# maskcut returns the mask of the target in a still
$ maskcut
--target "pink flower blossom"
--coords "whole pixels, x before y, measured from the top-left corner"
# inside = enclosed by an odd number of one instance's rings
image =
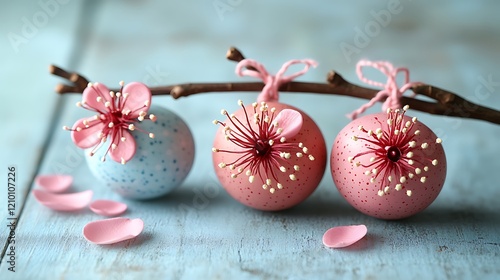
[[[136,151],[136,143],[131,131],[137,130],[143,132],[135,124],[142,121],[147,118],[155,122],[156,118],[153,114],[148,115],[147,113],[150,107],[151,99],[151,93],[148,87],[141,83],[135,82],[130,83],[124,86],[123,82],[120,82],[121,89],[117,92],[110,91],[105,85],[98,83],[89,83],[83,93],[81,102],[77,102],[76,106],[95,112],[93,116],[80,119],[70,128],[64,125],[63,129],[71,131],[72,141],[80,148],[85,149],[93,147],[90,153],[91,156],[108,141],[111,141],[102,159],[103,162],[108,154],[112,160],[124,164],[132,158]],[[150,138],[154,138],[154,133],[149,133]]]

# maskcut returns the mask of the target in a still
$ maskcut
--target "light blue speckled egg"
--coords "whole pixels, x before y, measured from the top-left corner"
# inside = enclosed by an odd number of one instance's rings
[[[185,122],[176,114],[165,108],[153,105],[148,112],[157,116],[156,122],[146,120],[136,125],[146,133],[136,130],[132,132],[137,145],[136,155],[124,165],[114,161],[108,156],[105,162],[100,161],[106,150],[106,146],[101,147],[94,156],[89,156],[89,150],[85,152],[88,165],[93,175],[117,193],[124,197],[134,199],[147,199],[159,197],[167,194],[180,185],[187,176],[192,166],[194,159],[194,141],[191,133]],[[150,132],[156,134],[153,139],[148,136]]]

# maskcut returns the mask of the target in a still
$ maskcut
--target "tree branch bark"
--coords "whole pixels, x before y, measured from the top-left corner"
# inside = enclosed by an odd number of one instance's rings
[[[413,92],[419,95],[423,95],[435,100],[437,102],[431,102],[409,97],[402,96],[401,104],[409,105],[411,109],[438,115],[477,119],[500,125],[500,111],[470,102],[456,94],[450,92],[430,85],[422,84],[412,88]],[[348,96],[370,100],[377,94],[378,90],[362,87],[351,83],[347,81],[340,75],[334,71],[330,71],[327,76],[327,83],[293,82],[282,85],[279,89],[280,92],[294,92],[339,95]],[[227,83],[192,83],[153,87],[150,88],[153,95],[170,95],[175,99],[200,93],[215,92],[248,92],[261,91],[264,86],[262,82],[229,82]],[[72,85],[58,84],[55,89],[59,94],[74,93],[82,93],[89,82],[86,78],[79,74],[74,72],[69,72],[57,66],[50,65],[49,72],[70,81]],[[243,54],[237,49],[233,47],[228,50],[226,56],[228,60],[238,62],[244,59]],[[119,89],[110,89],[116,91]]]

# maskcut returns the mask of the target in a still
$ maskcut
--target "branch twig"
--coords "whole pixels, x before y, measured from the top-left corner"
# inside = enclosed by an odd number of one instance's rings
[[[403,96],[400,103],[409,105],[412,109],[432,114],[483,120],[500,125],[500,111],[485,107],[471,102],[451,92],[429,85],[422,84],[411,88],[418,95],[423,95],[435,100],[437,102],[431,102]],[[355,97],[365,99],[371,99],[377,94],[378,90],[363,87],[352,84],[347,81],[340,75],[334,71],[330,71],[327,76],[327,83],[292,82],[282,85],[279,89],[280,92],[293,92],[340,95]],[[175,99],[201,93],[208,92],[261,91],[264,86],[262,82],[238,82],[230,83],[192,83],[155,87],[150,88],[153,95],[170,95]],[[77,73],[71,73],[51,64],[49,68],[49,72],[70,81],[72,85],[59,84],[56,88],[56,92],[61,94],[72,93],[82,93],[89,82],[86,78]],[[231,47],[226,54],[227,59],[238,62],[245,58],[238,49]]]

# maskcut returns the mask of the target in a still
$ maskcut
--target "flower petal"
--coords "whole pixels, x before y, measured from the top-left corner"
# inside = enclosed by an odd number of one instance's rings
[[[106,112],[110,110],[105,106],[106,101],[112,102],[112,99],[109,93],[109,89],[103,84],[99,83],[95,83],[90,86],[86,87],[82,95],[82,101],[89,107],[94,109],[99,112]],[[100,96],[100,101],[97,100]]]
[[[294,137],[300,130],[302,126],[303,122],[302,114],[296,110],[290,109],[283,109],[277,116],[274,121],[278,124],[278,128],[282,128],[281,137],[290,138]]]
[[[90,204],[89,207],[94,213],[105,216],[115,216],[123,214],[126,210],[127,209],[127,205],[123,203],[110,200],[96,200]]]
[[[364,225],[353,225],[351,226],[340,226],[331,228],[324,233],[323,238],[323,244],[328,247],[333,248],[341,248],[349,246],[355,243],[363,238],[367,233],[367,227]]]
[[[100,139],[99,136],[99,132],[103,130],[104,126],[103,122],[99,122],[91,123],[88,128],[83,122],[90,119],[86,118],[83,118],[77,121],[76,121],[72,128],[71,136],[74,143],[79,147],[84,149],[92,147],[99,143]]]
[[[139,235],[142,231],[144,227],[144,222],[140,219],[132,219],[119,217],[117,218],[113,218],[101,220],[94,221],[87,224],[85,226],[83,229],[83,234],[85,238],[90,242],[96,244],[112,244],[133,238]]]
[[[120,129],[121,137],[117,137],[115,144],[116,144],[115,149],[111,148],[109,153],[111,158],[115,161],[123,163],[130,160],[135,154],[136,150],[136,143],[134,138],[131,133],[124,129]]]
[[[67,190],[71,185],[73,181],[73,177],[69,175],[62,175],[56,174],[58,175],[40,175],[36,176],[35,180],[36,184],[40,186],[46,190],[47,191],[54,193],[59,193]]]
[[[148,112],[151,102],[151,96],[152,98],[151,92],[147,86],[141,83],[137,82],[133,82],[124,86],[123,90],[123,94],[128,94],[127,98],[123,107],[124,111],[130,110],[131,112],[129,116],[132,118],[138,118],[140,111]]]
[[[61,211],[73,211],[80,210],[84,208],[88,205],[91,200],[93,194],[93,190],[89,190],[76,193],[64,194],[56,194],[44,191],[37,189],[32,190],[35,199],[43,205],[54,210]]]

